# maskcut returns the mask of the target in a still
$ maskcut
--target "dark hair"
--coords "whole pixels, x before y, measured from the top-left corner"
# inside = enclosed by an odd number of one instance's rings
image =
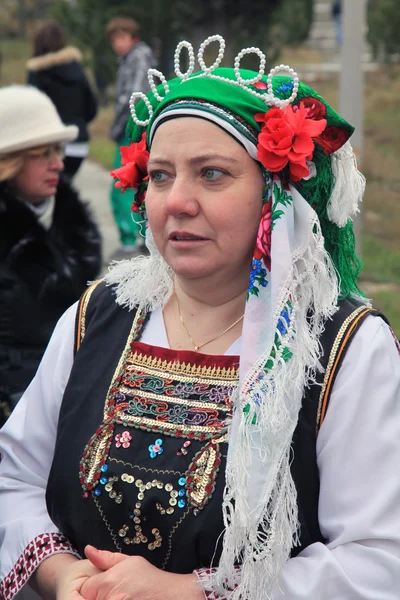
[[[137,38],[140,34],[140,27],[138,23],[133,19],[129,17],[117,17],[110,20],[107,25],[106,30],[108,37],[111,38],[118,32],[124,32],[130,34],[132,38]]]
[[[44,55],[50,52],[54,52],[60,50],[66,46],[66,37],[64,31],[59,24],[53,21],[50,21],[41,28],[35,35],[33,45],[33,56],[35,57]]]

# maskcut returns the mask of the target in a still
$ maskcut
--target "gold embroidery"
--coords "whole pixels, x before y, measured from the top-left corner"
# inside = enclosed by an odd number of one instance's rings
[[[80,302],[79,307],[80,315],[79,313],[78,326],[76,345],[76,350],[78,350],[85,335],[86,325],[86,317],[87,307],[92,294],[95,289],[96,289],[97,285],[103,281],[103,277],[90,285],[85,292]]]
[[[136,350],[129,359],[130,365],[127,366],[127,372],[130,368],[134,368],[133,364],[151,368],[154,376],[154,370],[158,370],[161,377],[165,377],[165,373],[171,373],[178,374],[180,380],[182,376],[203,377],[212,378],[220,380],[219,383],[223,380],[238,380],[239,368],[231,368],[211,367],[201,366],[176,360],[172,361],[168,361],[145,355]]]
[[[372,308],[360,306],[347,317],[340,328],[333,344],[331,350],[326,370],[325,371],[324,378],[319,398],[316,423],[316,434],[318,434],[321,423],[320,424],[323,407],[325,401],[327,388],[329,382],[332,374],[332,370],[338,354],[342,346],[343,339],[350,324],[355,321],[358,317],[362,317],[361,313],[370,312]]]
[[[162,430],[166,433],[170,432],[181,431],[183,436],[185,436],[192,432],[193,433],[215,434],[216,432],[220,433],[221,427],[221,422],[215,427],[200,426],[179,424],[175,424],[163,421],[159,421],[141,416],[139,417],[128,415],[123,411],[116,413],[116,417],[120,420],[121,424],[131,424],[139,426],[139,428],[145,428],[156,432]]]
[[[212,409],[224,412],[230,412],[231,408],[223,404],[218,404],[210,402],[202,402],[189,399],[188,400],[162,394],[156,394],[137,388],[120,387],[120,391],[127,395],[131,394],[136,397],[145,398],[162,402],[167,402],[170,404],[179,404],[195,408]]]
[[[207,503],[211,496],[215,487],[215,482],[218,472],[219,465],[221,461],[220,454],[219,445],[212,442],[203,447],[195,456],[188,470],[186,480],[188,500],[192,507],[201,509]]]
[[[94,495],[93,499],[96,506],[101,516],[103,521],[107,528],[113,541],[115,546],[119,552],[122,552],[122,547],[118,544],[117,537],[111,527],[97,498]]]

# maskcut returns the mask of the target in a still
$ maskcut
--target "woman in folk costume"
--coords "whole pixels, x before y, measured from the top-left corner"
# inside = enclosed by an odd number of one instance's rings
[[[133,118],[132,145],[124,151],[124,167],[114,173],[120,186],[136,188],[135,209],[146,215],[149,255],[114,265],[103,281],[97,282],[60,319],[37,376],[0,435],[2,453],[0,511],[2,595],[8,600],[29,580],[44,597],[97,599],[128,598],[156,600],[182,598],[394,600],[400,588],[400,360],[394,337],[383,316],[371,308],[355,284],[361,266],[355,255],[351,220],[365,187],[348,140],[353,130],[315,91],[299,81],[295,73],[282,65],[264,77],[265,57],[259,49],[244,50],[237,56],[234,69],[219,68],[225,45],[221,36],[211,36],[199,47],[200,72],[194,73],[194,49],[186,41],[178,45],[175,57],[176,79],[167,82],[161,73],[150,70],[151,93],[133,95],[131,105]],[[254,51],[260,58],[259,73],[240,70],[241,56]],[[204,50],[212,40],[220,43],[218,58],[210,68],[203,63]],[[179,57],[183,47],[189,52],[189,70],[182,74]]]

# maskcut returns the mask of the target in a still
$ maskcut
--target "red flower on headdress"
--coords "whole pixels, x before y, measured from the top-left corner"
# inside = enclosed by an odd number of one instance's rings
[[[350,134],[345,128],[332,126],[330,127],[326,127],[322,134],[315,138],[315,142],[319,144],[324,150],[325,154],[329,155],[341,148],[345,142],[349,139]]]
[[[123,166],[114,170],[110,173],[113,178],[120,180],[115,183],[115,187],[122,188],[122,193],[129,188],[135,188],[137,189],[147,174],[147,165],[149,157],[149,153],[146,148],[146,135],[144,132],[139,143],[132,143],[128,146],[120,146],[121,156],[121,161]]]
[[[272,198],[270,198],[263,206],[261,218],[259,226],[254,254],[254,258],[259,260],[263,259],[268,270],[271,271],[271,241],[272,219]]]
[[[320,135],[326,127],[326,119],[315,120],[308,117],[306,108],[301,101],[295,111],[291,105],[287,106],[286,111],[276,108],[271,109],[265,113],[259,113],[254,116],[255,120],[262,123],[261,131],[258,137],[258,158],[268,171],[277,172],[289,165],[290,176],[295,182],[309,175],[309,169],[305,161],[311,160],[314,149],[313,139]]]
[[[307,114],[307,118],[315,120],[319,120],[324,118],[326,114],[327,109],[325,104],[321,101],[311,96],[310,97],[306,97],[301,100],[301,103],[305,106]],[[299,105],[293,105],[293,110],[299,110]]]

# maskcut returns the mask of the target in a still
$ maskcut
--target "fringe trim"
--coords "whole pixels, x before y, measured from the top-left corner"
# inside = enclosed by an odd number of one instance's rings
[[[352,218],[359,210],[359,204],[363,198],[366,182],[364,175],[358,170],[356,158],[349,140],[339,150],[332,154],[331,158],[332,172],[334,177],[335,183],[327,208],[328,219],[339,227],[345,226],[348,220]]]
[[[214,590],[228,599],[270,600],[276,588],[283,566],[289,557],[293,544],[298,544],[297,496],[290,469],[291,444],[305,387],[315,381],[316,370],[320,368],[319,360],[321,349],[319,340],[326,320],[336,312],[339,289],[334,266],[324,247],[324,241],[317,216],[311,213],[308,227],[309,239],[293,257],[293,265],[276,307],[273,323],[282,320],[282,311],[287,310],[290,318],[285,331],[279,335],[279,346],[274,342],[253,367],[233,401],[236,411],[234,418],[239,421],[235,439],[226,469],[226,484],[223,508],[225,531],[223,550],[218,568],[203,582],[206,589]],[[268,474],[256,509],[250,510],[248,492],[251,470]],[[285,347],[293,354],[285,363],[283,355]],[[251,410],[248,416],[244,414],[243,407],[250,404]],[[265,372],[265,364],[272,359],[272,367]],[[264,397],[262,404],[257,406],[256,397]],[[241,573],[235,567],[238,561],[242,563]],[[257,424],[251,425],[255,416]]]
[[[147,312],[165,306],[173,292],[173,272],[162,257],[155,244],[150,227],[148,227],[146,233],[146,244],[150,252],[150,256],[141,256],[130,259],[112,263],[104,279],[107,286],[115,286],[116,303],[131,310],[137,307]]]

